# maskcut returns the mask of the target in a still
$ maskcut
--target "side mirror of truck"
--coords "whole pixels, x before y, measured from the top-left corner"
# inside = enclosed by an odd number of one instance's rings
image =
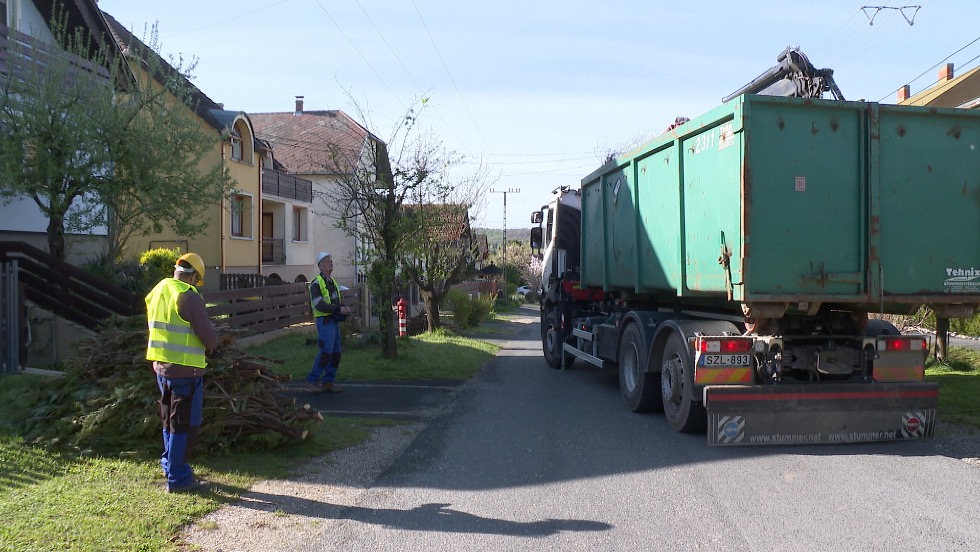
[[[540,251],[542,243],[542,230],[539,226],[537,227],[532,227],[530,230],[530,246],[533,254],[535,250]]]
[[[534,211],[531,215],[531,223],[534,224],[540,224],[543,220],[543,215],[542,211]]]

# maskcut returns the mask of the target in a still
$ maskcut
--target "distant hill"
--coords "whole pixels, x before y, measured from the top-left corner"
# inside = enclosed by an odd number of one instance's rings
[[[501,245],[503,237],[503,229],[473,228],[474,232],[478,234],[485,234],[488,238],[488,243],[491,248]],[[522,243],[529,243],[530,239],[530,228],[513,228],[507,227],[507,242],[518,241]]]

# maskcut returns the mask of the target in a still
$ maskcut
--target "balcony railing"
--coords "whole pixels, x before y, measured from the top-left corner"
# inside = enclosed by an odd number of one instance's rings
[[[262,238],[262,261],[263,265],[284,265],[286,261],[285,247],[283,239],[267,238]]]
[[[97,66],[89,61],[64,51],[56,46],[46,44],[37,39],[0,24],[0,75],[11,75],[23,81],[28,79],[37,68],[32,66],[33,62],[43,66],[49,63],[49,59],[52,55],[67,59],[70,63],[68,70],[69,74],[64,76],[65,81],[71,83],[77,76],[77,72],[93,73],[109,87],[110,76],[107,68]]]
[[[262,178],[262,193],[289,199],[293,199],[306,202],[312,202],[312,181],[304,179],[279,171],[272,169],[263,169]]]

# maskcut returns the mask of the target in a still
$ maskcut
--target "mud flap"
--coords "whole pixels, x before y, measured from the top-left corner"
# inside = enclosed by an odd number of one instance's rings
[[[754,386],[705,386],[704,403],[708,413],[707,442],[712,445],[830,444],[931,438],[934,430],[939,391],[938,385],[929,383],[852,383],[848,384],[829,384]]]

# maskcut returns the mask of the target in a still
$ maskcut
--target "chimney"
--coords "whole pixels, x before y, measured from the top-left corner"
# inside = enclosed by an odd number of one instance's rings
[[[954,78],[954,63],[947,63],[944,67],[940,68],[938,76],[940,82],[943,82],[951,80]]]
[[[897,101],[900,103],[909,99],[911,94],[910,93],[910,85],[907,84],[898,90]]]
[[[298,94],[295,101],[295,114],[303,114],[303,107],[304,101],[303,103],[304,96]]]

